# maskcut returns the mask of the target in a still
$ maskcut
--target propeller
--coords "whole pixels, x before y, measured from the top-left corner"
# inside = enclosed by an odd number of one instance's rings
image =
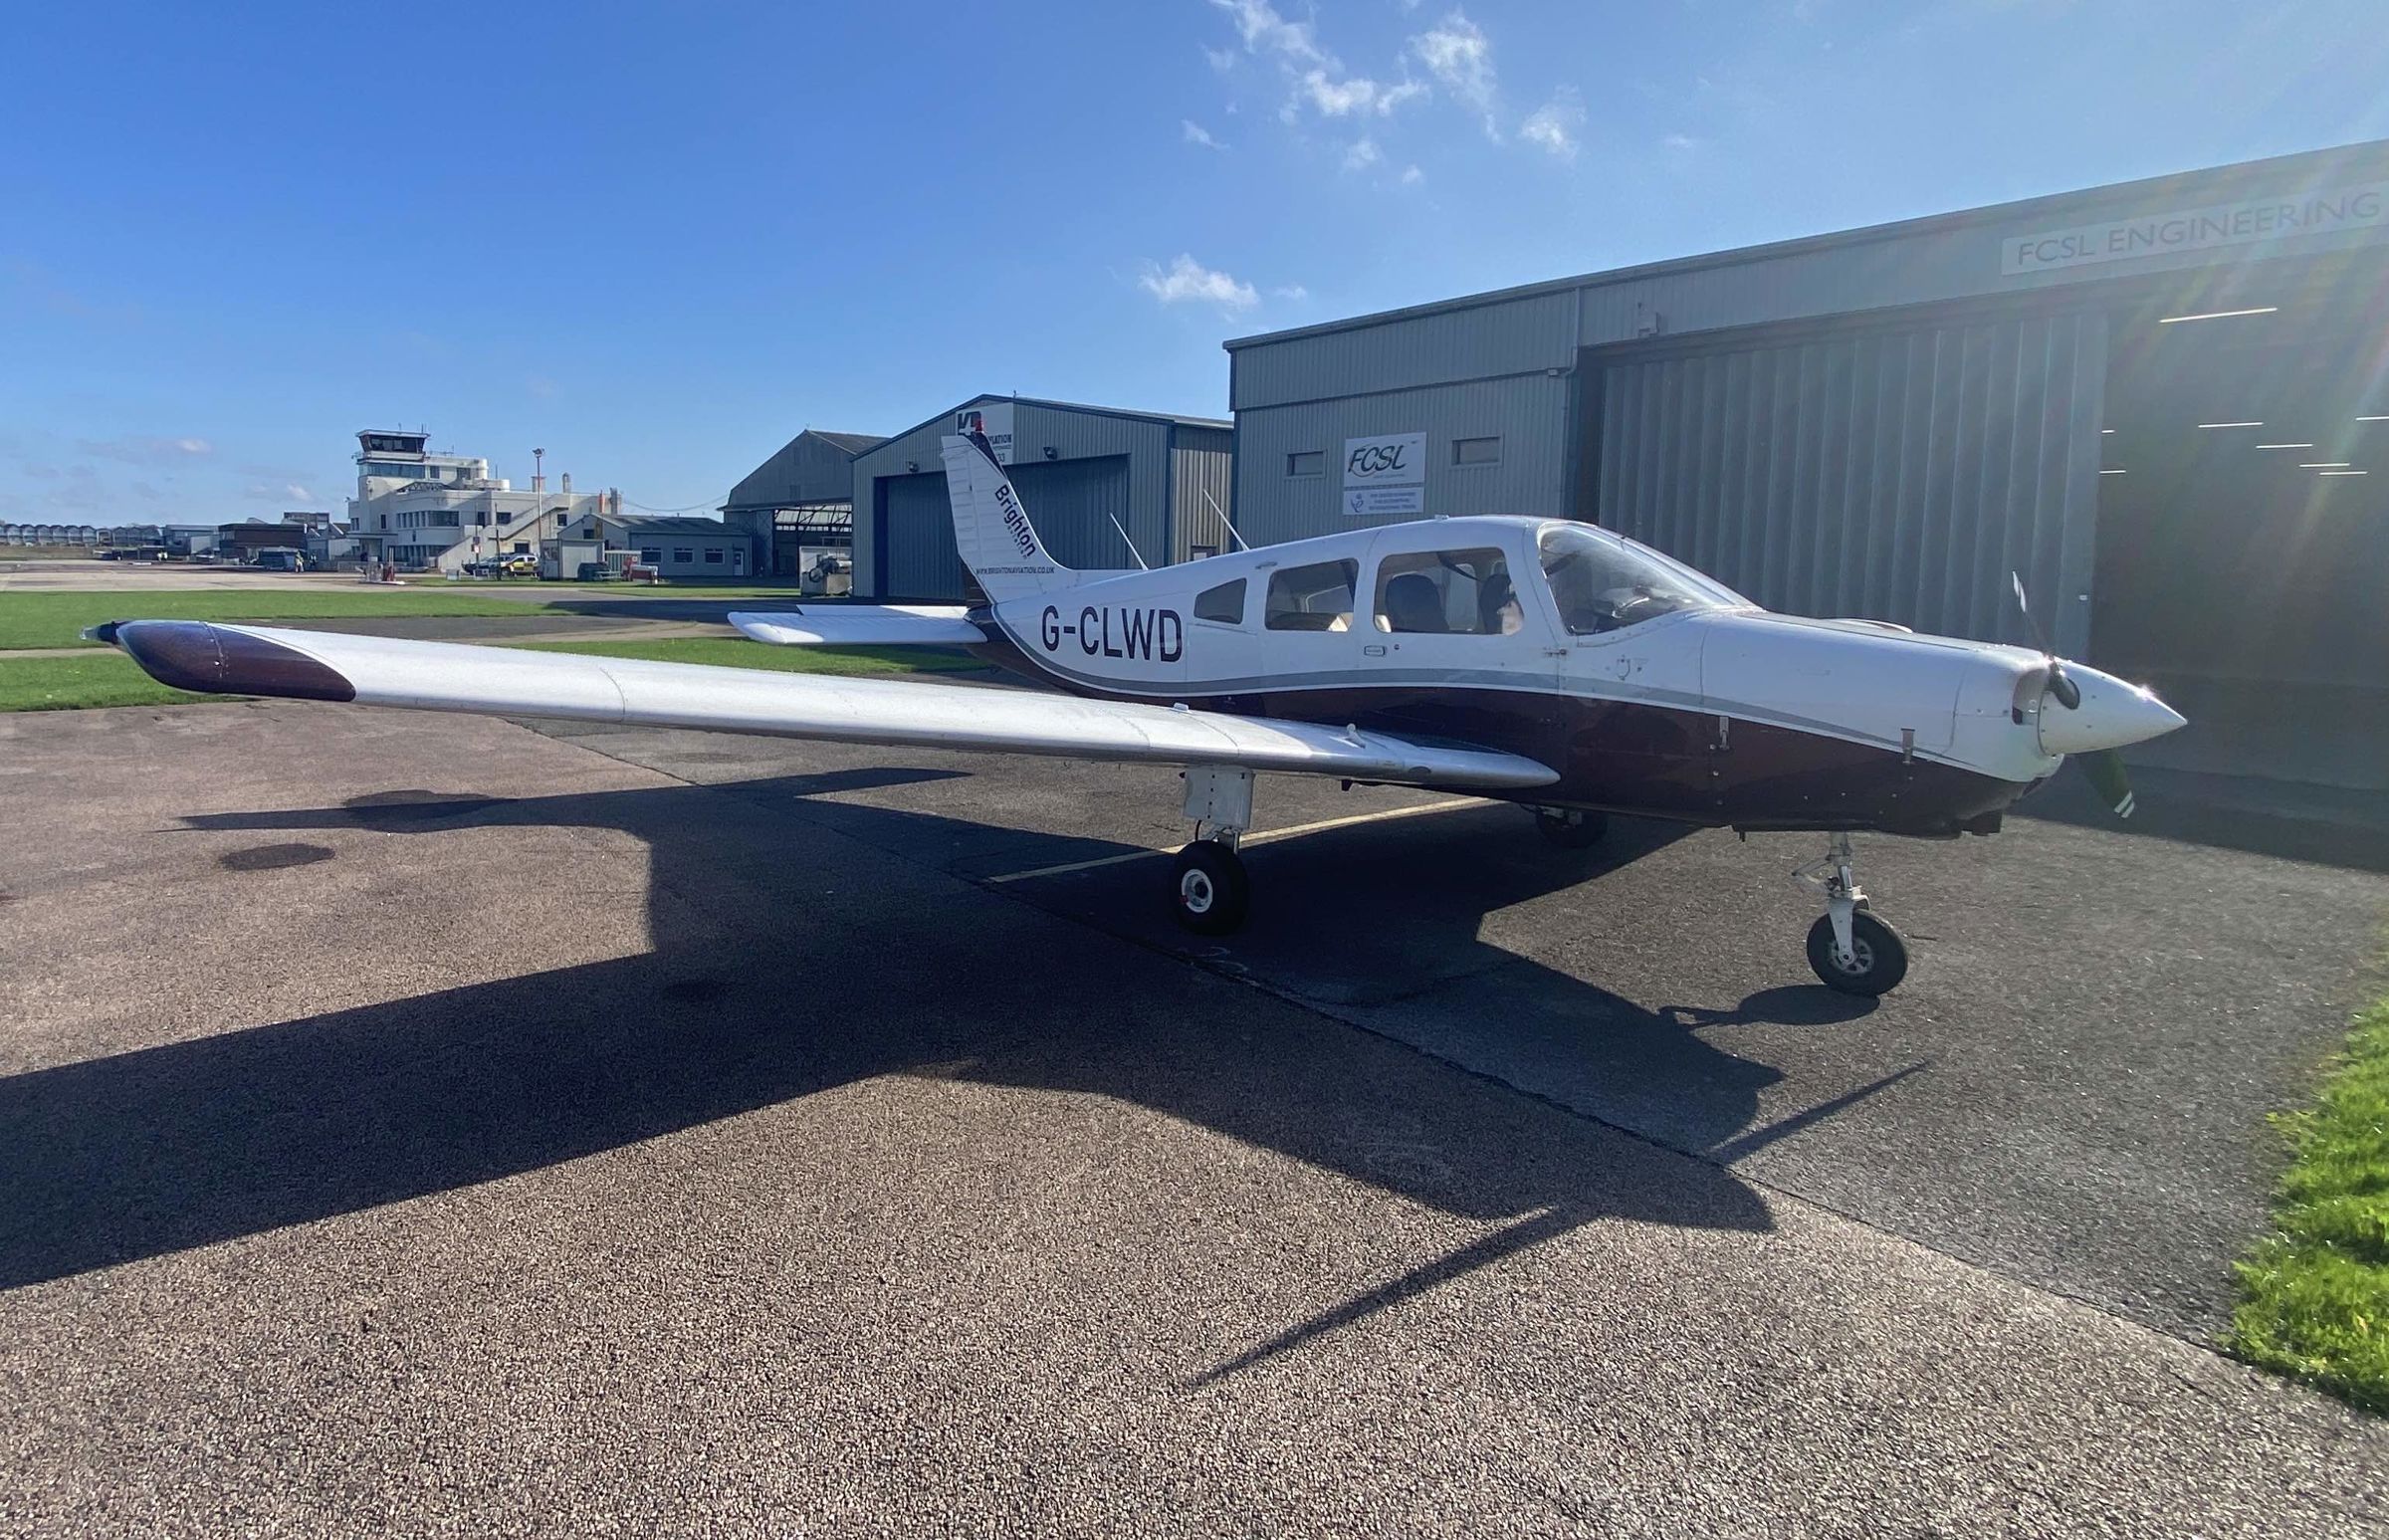
[[[2080,702],[2079,688],[2065,675],[2063,662],[2030,608],[2026,590],[2019,573],[2012,570],[2011,577],[2013,590],[2022,616],[2036,648],[2044,654],[2049,668],[2049,690],[2067,710],[2078,709]]]
[[[2119,751],[2112,748],[2074,754],[2095,793],[2120,817],[2129,818],[2137,806]],[[2047,660],[2048,675],[2047,694],[2066,710],[2078,710],[2082,701],[2079,686],[2065,674],[2063,664],[2033,612],[2020,573],[2011,571],[2011,582],[2019,608],[2034,644]]]

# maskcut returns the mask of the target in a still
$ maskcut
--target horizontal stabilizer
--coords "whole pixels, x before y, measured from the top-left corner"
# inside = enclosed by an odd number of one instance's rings
[[[144,620],[119,623],[114,640],[151,676],[178,689],[507,716],[540,717],[928,749],[1019,753],[1105,762],[1226,767],[1332,775],[1359,780],[1485,789],[1543,786],[1559,778],[1547,766],[1520,756],[1310,723],[1270,720],[1181,707],[1082,699],[1031,691],[649,661],[195,621]]]
[[[815,609],[772,612],[733,612],[727,618],[740,631],[754,640],[778,645],[958,646],[979,643],[988,639],[979,627],[968,620],[962,606],[823,605]]]

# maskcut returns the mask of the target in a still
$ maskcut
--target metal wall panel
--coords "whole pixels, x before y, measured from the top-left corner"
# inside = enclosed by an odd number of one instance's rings
[[[1598,521],[1689,562],[1769,607],[1795,613],[1881,618],[1936,633],[2018,640],[2008,573],[2020,570],[2062,648],[2081,654],[2087,634],[2106,339],[2103,312],[1826,332],[1740,347],[1637,348],[1586,355],[1597,382],[1590,394]]]
[[[1398,323],[1363,325],[1235,349],[1231,374],[1231,409],[1236,411],[1373,391],[1396,390],[1444,381],[1526,373],[1571,366],[1577,298],[1573,293],[1545,293],[1462,311],[1440,312]]]
[[[1172,484],[1170,497],[1172,546],[1167,558],[1175,562],[1191,558],[1193,546],[1204,546],[1219,553],[1237,549],[1224,521],[1233,496],[1234,439],[1232,432],[1180,427],[1174,433],[1171,464]]]
[[[1231,398],[1237,411],[1567,365],[1565,337],[1583,346],[1902,307],[2012,297],[2063,305],[2049,292],[2120,280],[2160,278],[2191,300],[2219,275],[2258,261],[2389,245],[2389,223],[2283,237],[2270,244],[2209,246],[2016,274],[2003,271],[2007,239],[2277,195],[2284,204],[2389,178],[2389,141],[2376,141],[1738,250],[1598,273],[1315,328],[1231,340]]]
[[[1256,546],[1402,521],[1409,516],[1352,518],[1342,512],[1342,460],[1348,438],[1418,431],[1428,434],[1423,517],[1510,513],[1567,516],[1572,379],[1539,374],[1246,411],[1239,415],[1232,516],[1245,539]],[[1452,461],[1455,439],[1499,437],[1500,457],[1496,463],[1461,466]],[[1322,453],[1321,475],[1300,477],[1288,475],[1288,456],[1309,450]]]
[[[859,579],[856,590],[881,598],[958,601],[964,596],[965,576],[954,535],[945,474],[939,471],[874,478],[873,569],[865,575],[860,560],[865,543],[857,536],[858,579],[867,574],[872,584],[867,590]]]
[[[1132,460],[1126,455],[1017,464],[1009,468],[1010,478],[1045,547],[1060,564],[1085,569],[1126,569],[1136,564],[1112,524],[1129,506]],[[966,573],[957,549],[945,474],[941,471],[879,478],[878,522],[885,528],[886,585],[876,592],[890,599],[956,602],[965,598]]]

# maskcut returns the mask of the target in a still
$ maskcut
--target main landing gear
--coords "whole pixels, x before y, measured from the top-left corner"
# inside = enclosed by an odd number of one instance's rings
[[[1236,848],[1251,822],[1254,774],[1248,770],[1194,767],[1186,770],[1185,815],[1195,822],[1196,838],[1180,851],[1175,866],[1172,891],[1174,916],[1183,927],[1199,935],[1216,936],[1232,933],[1242,925],[1249,911],[1250,881]]]
[[[1826,856],[1794,870],[1794,880],[1825,897],[1829,911],[1812,926],[1807,939],[1807,955],[1813,970],[1825,985],[1842,992],[1870,996],[1883,994],[1901,983],[1908,967],[1907,944],[1896,930],[1870,913],[1866,897],[1857,883],[1849,835],[1835,833]]]
[[[1537,830],[1546,842],[1561,849],[1582,850],[1596,847],[1606,836],[1609,822],[1605,813],[1581,809],[1538,807],[1534,809]]]

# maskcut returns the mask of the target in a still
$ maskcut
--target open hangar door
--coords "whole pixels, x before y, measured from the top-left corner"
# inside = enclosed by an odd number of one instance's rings
[[[1585,349],[1580,356],[1580,515],[1688,561],[1773,610],[1887,620],[1919,630],[1994,640],[2021,640],[2009,573],[2021,572],[2063,649],[2081,657],[2087,633],[2099,447],[2106,323],[2101,310],[2019,310],[2013,307],[1841,319]]]
[[[1023,462],[1005,468],[1048,551],[1063,565],[1089,569],[1124,569],[1137,564],[1112,521],[1129,522],[1129,457],[1122,455],[1071,460]],[[965,600],[967,578],[956,544],[945,475],[939,471],[878,479],[875,526],[880,592],[891,599],[954,602]],[[1145,552],[1147,561],[1167,558],[1165,550]]]
[[[2097,666],[2152,684],[2192,722],[2190,730],[2144,747],[2135,758],[2179,769],[2278,778],[2364,791],[2389,790],[2389,258],[2372,253],[2326,260],[2251,263],[2190,291],[2179,285],[2138,294],[2111,312],[2090,655]]]

